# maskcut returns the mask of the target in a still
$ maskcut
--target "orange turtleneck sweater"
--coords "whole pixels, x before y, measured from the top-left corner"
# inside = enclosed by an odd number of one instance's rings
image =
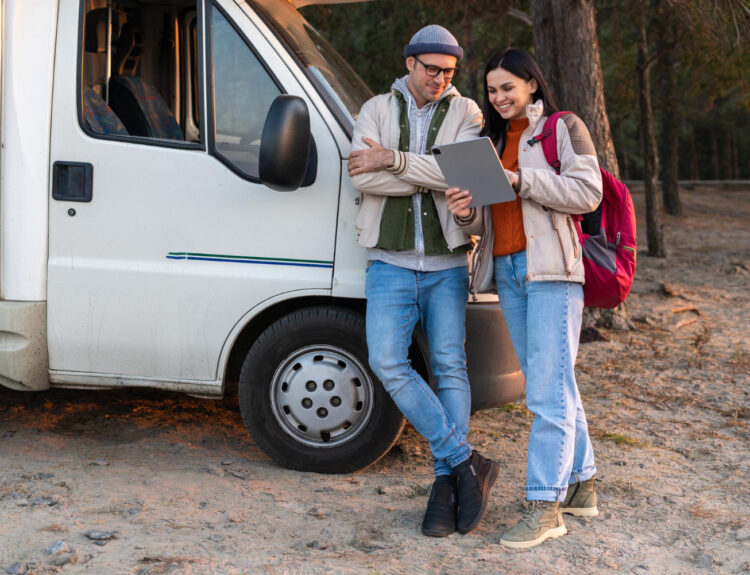
[[[517,196],[515,201],[491,205],[494,234],[493,256],[500,256],[514,253],[526,249],[526,239],[523,225],[521,199]],[[501,159],[503,165],[507,170],[518,171],[518,154],[520,139],[523,132],[529,125],[528,118],[509,120],[506,135],[506,144]]]

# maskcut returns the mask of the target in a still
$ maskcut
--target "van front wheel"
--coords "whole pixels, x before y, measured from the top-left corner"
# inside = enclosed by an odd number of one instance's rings
[[[347,473],[365,467],[383,456],[398,439],[404,424],[402,415],[368,367],[364,317],[361,313],[339,307],[316,307],[296,311],[278,320],[263,332],[248,352],[240,374],[239,401],[244,422],[258,446],[279,464],[292,469],[328,473]]]

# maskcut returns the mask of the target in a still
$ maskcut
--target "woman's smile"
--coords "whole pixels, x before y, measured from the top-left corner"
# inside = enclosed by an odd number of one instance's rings
[[[496,68],[489,72],[486,78],[488,93],[492,106],[504,120],[519,119],[526,117],[526,106],[533,103],[533,94],[537,88],[537,82],[533,79],[527,81],[502,68]]]

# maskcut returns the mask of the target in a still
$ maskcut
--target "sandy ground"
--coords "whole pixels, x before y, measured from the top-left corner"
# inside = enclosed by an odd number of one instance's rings
[[[100,392],[52,391],[34,395],[0,391],[0,569],[13,573],[181,574],[298,573],[616,573],[750,573],[750,397],[750,191],[729,192],[706,189],[682,192],[687,216],[667,219],[668,259],[655,259],[645,256],[645,230],[641,230],[638,277],[629,303],[637,331],[603,331],[609,340],[583,344],[578,361],[579,381],[597,456],[601,516],[587,520],[565,516],[569,535],[528,551],[510,551],[499,546],[500,535],[520,517],[525,473],[525,453],[531,418],[522,403],[474,415],[471,439],[480,450],[500,462],[503,470],[485,520],[474,533],[433,540],[418,533],[431,479],[428,446],[409,428],[396,447],[379,463],[353,475],[327,476],[287,471],[270,462],[250,440],[231,401],[217,402],[148,391]]]

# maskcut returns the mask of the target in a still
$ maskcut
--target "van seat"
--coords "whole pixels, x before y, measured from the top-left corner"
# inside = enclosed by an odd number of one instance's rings
[[[123,75],[112,77],[109,82],[109,99],[112,109],[122,121],[131,135],[174,140],[183,140],[182,131],[174,116],[163,98],[153,86],[141,78],[134,76]]]
[[[128,131],[118,117],[107,104],[91,86],[86,86],[84,90],[83,99],[83,116],[86,126],[92,131],[98,134],[106,135],[110,134],[121,135],[128,135]]]

